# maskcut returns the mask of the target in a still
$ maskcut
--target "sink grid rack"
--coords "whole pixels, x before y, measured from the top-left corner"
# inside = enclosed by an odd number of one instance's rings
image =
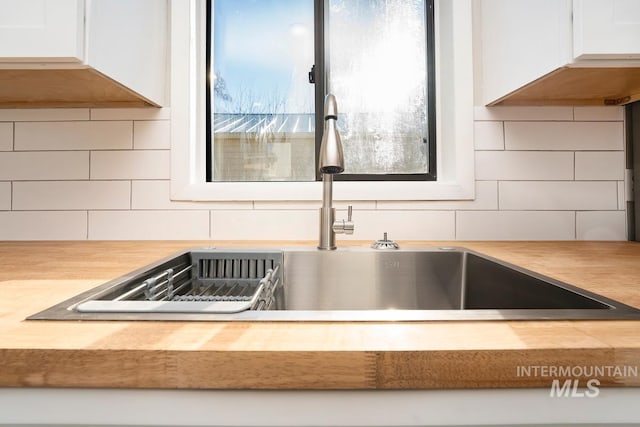
[[[236,308],[240,302],[248,310],[267,310],[273,307],[275,300],[275,293],[281,282],[281,268],[283,256],[281,252],[262,252],[258,253],[236,252],[220,252],[213,250],[203,250],[190,252],[191,263],[182,262],[164,270],[145,280],[138,286],[113,300],[135,299],[135,295],[126,295],[136,293],[139,297],[143,292],[145,301],[202,302],[233,303]]]

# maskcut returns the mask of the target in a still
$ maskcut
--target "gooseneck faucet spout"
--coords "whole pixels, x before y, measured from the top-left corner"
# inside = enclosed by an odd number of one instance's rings
[[[336,125],[338,116],[336,99],[334,95],[328,93],[325,98],[324,115],[324,128],[320,151],[319,170],[322,174],[323,184],[323,193],[322,206],[320,210],[320,228],[318,249],[325,250],[336,250],[335,239],[335,233],[353,234],[354,226],[352,219],[352,206],[348,207],[348,220],[335,221],[335,210],[332,205],[333,175],[344,172],[344,158],[341,140]]]

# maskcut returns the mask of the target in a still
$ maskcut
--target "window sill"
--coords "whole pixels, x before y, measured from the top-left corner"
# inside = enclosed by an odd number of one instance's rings
[[[438,181],[394,182],[334,182],[334,200],[456,200],[473,199],[475,188],[473,135],[473,88],[471,0],[436,1],[436,46],[437,116],[438,156]],[[172,45],[171,79],[172,144],[171,196],[173,200],[216,201],[319,200],[322,193],[320,182],[237,182],[209,183],[205,181],[204,136],[205,109],[204,100],[204,44],[201,18],[204,5],[203,0],[173,0],[171,7]]]

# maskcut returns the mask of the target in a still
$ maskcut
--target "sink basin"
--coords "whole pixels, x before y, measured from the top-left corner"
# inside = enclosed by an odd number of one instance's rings
[[[327,251],[312,249],[243,250],[200,248],[180,253],[109,282],[32,316],[28,319],[149,320],[384,321],[538,319],[619,319],[640,318],[640,310],[464,248],[428,248],[392,250],[376,250],[365,248],[349,248]]]

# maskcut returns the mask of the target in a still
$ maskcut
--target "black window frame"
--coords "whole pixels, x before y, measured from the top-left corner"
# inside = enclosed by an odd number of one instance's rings
[[[436,126],[435,42],[435,21],[434,0],[425,0],[425,17],[426,29],[425,33],[427,100],[427,134],[423,138],[423,142],[427,144],[428,168],[427,173],[401,174],[354,174],[344,173],[334,175],[334,180],[339,181],[437,181]],[[310,64],[310,81],[312,76],[315,87],[315,147],[316,181],[322,181],[322,175],[318,169],[319,154],[324,124],[323,110],[324,98],[326,94],[326,77],[328,51],[325,32],[329,0],[314,0],[314,26],[315,64]],[[212,28],[212,0],[206,0],[206,121],[206,182],[212,182],[213,177],[212,152],[213,138],[211,102],[211,39],[210,35]]]

